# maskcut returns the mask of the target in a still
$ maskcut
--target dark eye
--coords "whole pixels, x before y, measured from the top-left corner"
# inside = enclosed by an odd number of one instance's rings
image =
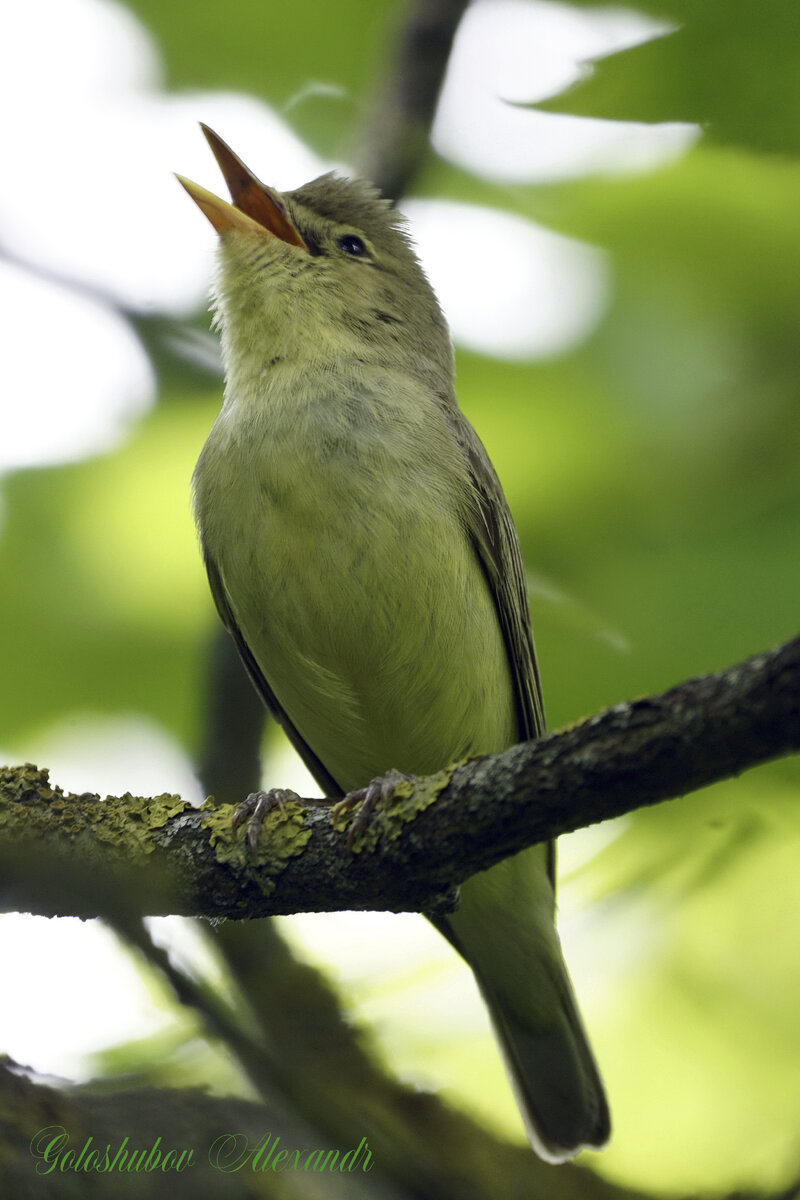
[[[339,237],[337,241],[339,248],[349,255],[355,257],[364,257],[368,256],[367,248],[363,240],[355,234],[346,234]]]

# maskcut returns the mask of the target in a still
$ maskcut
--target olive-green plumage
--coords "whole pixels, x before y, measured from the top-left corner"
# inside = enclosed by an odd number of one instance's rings
[[[215,601],[261,694],[330,798],[339,798],[391,769],[423,775],[469,754],[490,753],[543,731],[544,722],[519,546],[501,487],[480,442],[455,402],[451,343],[439,306],[406,237],[399,216],[367,184],[326,175],[285,196],[262,189],[299,237],[293,245],[278,219],[264,218],[252,197],[252,178],[212,134],[208,134],[240,209],[257,219],[249,223],[194,185],[185,185],[221,233],[215,304],[226,374],[224,405],[200,456],[194,476],[195,511]],[[459,911],[435,922],[472,966],[494,1022],[532,1143],[544,1157],[557,1162],[608,1139],[609,1119],[603,1089],[580,1022],[554,926],[552,855],[538,846],[466,881]]]

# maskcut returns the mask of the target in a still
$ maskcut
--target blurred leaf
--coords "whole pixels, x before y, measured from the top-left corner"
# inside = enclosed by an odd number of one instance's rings
[[[699,124],[713,140],[780,153],[800,151],[800,127],[796,119],[800,101],[800,28],[795,0],[770,0],[765,4],[752,0],[668,0],[663,4],[644,1],[634,7],[681,26],[673,32],[597,61],[589,75],[564,93],[533,106],[545,111],[640,122],[687,122]]]

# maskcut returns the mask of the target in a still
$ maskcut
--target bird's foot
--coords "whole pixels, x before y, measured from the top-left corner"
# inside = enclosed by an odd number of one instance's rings
[[[357,837],[368,828],[374,811],[379,803],[386,804],[390,802],[398,784],[402,782],[414,782],[416,777],[391,768],[385,775],[373,778],[367,786],[352,791],[334,805],[333,812],[335,816],[346,811],[357,810],[348,830],[347,839],[347,848],[351,850]]]
[[[236,807],[232,821],[234,835],[242,824],[246,823],[246,838],[252,858],[257,858],[258,842],[263,824],[268,814],[277,808],[284,813],[286,801],[296,801],[302,803],[301,799],[292,789],[273,788],[266,792],[260,791],[252,793]]]

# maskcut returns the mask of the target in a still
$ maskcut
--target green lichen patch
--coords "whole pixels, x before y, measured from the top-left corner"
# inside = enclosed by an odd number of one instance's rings
[[[27,763],[20,766],[0,767],[0,824],[13,833],[20,829],[29,838],[36,839],[58,830],[64,825],[71,831],[79,832],[88,826],[88,821],[80,806],[76,807],[72,802],[73,797],[65,796],[61,788],[51,786],[48,771]]]
[[[392,840],[400,836],[405,825],[412,821],[435,801],[440,793],[447,787],[458,764],[454,764],[432,775],[410,780],[400,780],[394,787],[390,801],[377,806],[364,831],[355,838],[352,849],[356,853],[373,851],[382,838]],[[334,813],[333,825],[336,830],[345,831],[354,815],[344,809]]]
[[[26,763],[19,766],[0,766],[0,793],[6,802],[25,804],[43,798],[49,799],[53,797],[62,795],[61,789],[50,787],[49,772],[45,769],[41,769],[30,763]]]
[[[200,826],[209,832],[209,842],[219,863],[250,863],[256,870],[257,881],[266,894],[275,889],[271,881],[281,873],[290,859],[301,853],[311,837],[311,830],[306,824],[304,807],[291,800],[285,801],[281,810],[275,809],[267,815],[260,833],[256,859],[252,858],[243,827],[235,833],[232,826],[234,808],[229,805],[217,806],[211,797],[199,809],[204,815]]]
[[[49,772],[28,763],[19,767],[0,767],[0,823],[24,833],[26,838],[55,837],[61,842],[86,835],[104,843],[114,845],[129,859],[152,852],[157,847],[151,833],[190,805],[178,796],[166,794],[150,798],[136,797],[128,793],[120,797],[108,797],[104,800],[94,793],[71,794],[50,783]]]
[[[109,796],[98,806],[93,823],[94,832],[99,841],[124,845],[127,853],[142,854],[151,853],[156,847],[153,831],[164,827],[169,820],[192,806],[175,794],[163,794],[150,798],[135,796],[128,792],[119,797]]]

